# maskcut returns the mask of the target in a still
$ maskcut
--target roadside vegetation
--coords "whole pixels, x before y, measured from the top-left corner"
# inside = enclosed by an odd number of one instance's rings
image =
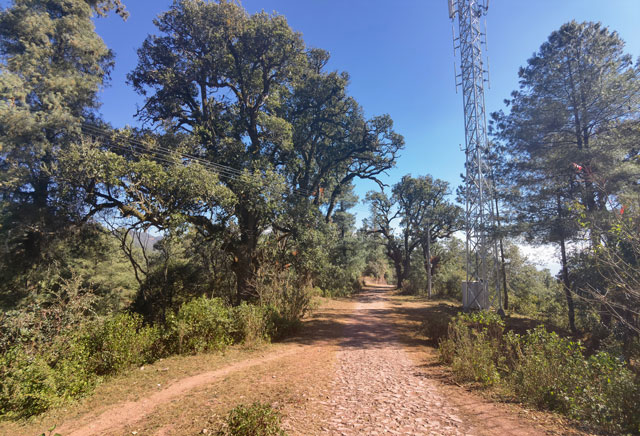
[[[394,167],[405,142],[388,115],[370,116],[348,92],[349,73],[328,70],[329,52],[309,47],[279,14],[249,14],[237,2],[177,0],[155,20],[156,31],[144,41],[127,82],[145,101],[135,118],[144,128],[115,129],[99,115],[99,94],[108,83],[114,56],[95,31],[93,20],[112,12],[126,20],[127,10],[119,0],[14,0],[0,16],[0,420],[22,420],[90,394],[104,380],[169,356],[219,352],[234,344],[261,344],[289,336],[319,297],[349,296],[360,288],[365,275],[378,283],[395,283],[402,293],[460,301],[461,282],[466,279],[464,244],[455,234],[463,230],[464,189],[458,189],[456,203],[449,183],[427,175],[407,175],[390,187],[380,177]],[[443,362],[451,365],[456,378],[503,389],[512,397],[586,421],[609,432],[639,432],[640,316],[640,64],[631,59],[617,33],[597,23],[567,23],[554,32],[519,72],[520,87],[491,119],[492,151],[487,155],[501,219],[491,233],[500,250],[497,268],[508,317],[506,321],[483,313],[425,320],[424,332],[438,342]],[[238,408],[229,416],[226,428],[262,425],[266,434],[280,434],[277,414],[259,404]],[[523,242],[556,245],[562,268],[556,276],[538,269],[518,249]],[[352,209],[360,200],[353,192],[357,180],[376,181],[381,189],[365,195],[372,214],[358,227]],[[517,320],[527,318],[532,325],[517,329]]]
[[[491,386],[499,388],[502,395],[511,396],[520,402],[543,408],[560,412],[583,423],[587,423],[610,434],[637,433],[640,429],[640,387],[637,382],[637,376],[615,352],[601,351],[587,353],[585,346],[581,343],[548,331],[541,325],[522,334],[505,330],[505,323],[499,316],[489,313],[478,312],[456,315],[449,324],[447,335],[441,339],[439,349],[442,362],[451,366],[454,377],[459,381],[474,382],[486,387]]]
[[[222,428],[217,434],[219,436],[284,436],[287,434],[280,427],[280,415],[268,405],[258,403],[254,403],[250,405],[240,405],[231,410],[226,418]]]

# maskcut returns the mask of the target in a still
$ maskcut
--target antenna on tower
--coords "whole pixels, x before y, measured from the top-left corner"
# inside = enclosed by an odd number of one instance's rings
[[[448,0],[449,16],[453,22],[457,14],[458,28],[458,39],[453,34],[455,55],[457,41],[460,54],[460,83],[462,88],[464,113],[466,168],[464,195],[465,199],[466,267],[466,281],[462,283],[463,297],[463,308],[468,309],[488,309],[497,300],[498,309],[502,309],[500,286],[498,277],[497,245],[492,233],[495,221],[494,192],[488,176],[490,171],[485,161],[488,145],[484,93],[485,72],[483,68],[482,49],[482,34],[480,30],[480,19],[488,10],[489,0]],[[486,46],[486,20],[485,22],[485,48]],[[458,83],[456,73],[456,91]]]
[[[456,11],[454,7],[454,0],[448,0],[449,17],[453,20]]]

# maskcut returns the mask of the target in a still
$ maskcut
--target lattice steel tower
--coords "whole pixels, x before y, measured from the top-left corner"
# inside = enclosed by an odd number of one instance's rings
[[[466,307],[486,309],[497,302],[498,308],[502,308],[498,277],[497,246],[491,231],[495,222],[493,190],[488,176],[489,172],[484,158],[488,150],[487,129],[484,95],[485,72],[482,55],[483,34],[480,29],[480,20],[486,14],[488,7],[488,0],[448,0],[450,17],[453,23],[458,18],[458,38],[453,31],[454,53],[458,48],[460,52],[460,74],[456,74],[456,86],[462,86],[465,131],[466,173],[465,196],[466,202],[465,215],[467,280],[463,287],[463,301]]]

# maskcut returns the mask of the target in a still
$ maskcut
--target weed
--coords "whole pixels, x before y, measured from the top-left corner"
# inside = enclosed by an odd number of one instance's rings
[[[231,410],[228,415],[223,424],[223,428],[216,434],[219,436],[285,436],[286,434],[280,425],[280,415],[271,406],[257,402],[248,406],[244,405],[240,405]]]

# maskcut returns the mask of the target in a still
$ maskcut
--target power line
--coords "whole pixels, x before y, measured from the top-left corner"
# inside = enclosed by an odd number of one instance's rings
[[[166,147],[156,144],[151,151],[148,146],[141,141],[115,134],[109,131],[87,123],[82,123],[82,131],[93,139],[110,148],[126,152],[130,152],[149,155],[157,161],[169,164],[175,164],[175,157],[179,156],[181,159],[199,164],[211,171],[216,173],[219,177],[231,180],[237,180],[246,173],[241,170],[228,166],[212,162],[190,154],[177,152]],[[302,198],[307,198],[314,194],[305,189],[299,188],[294,188],[291,193]]]

